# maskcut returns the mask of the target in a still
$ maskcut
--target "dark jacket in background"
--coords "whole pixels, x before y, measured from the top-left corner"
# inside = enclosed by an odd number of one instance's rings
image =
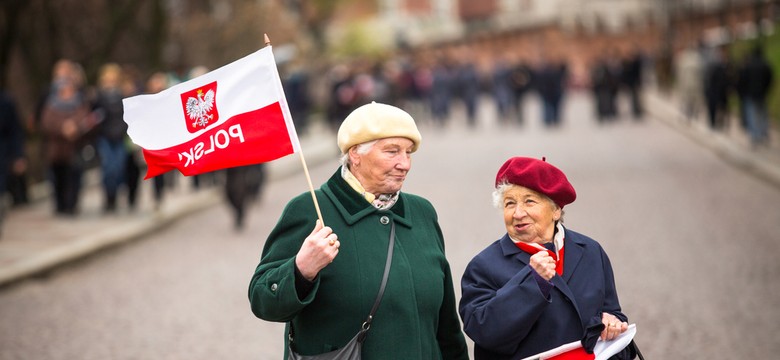
[[[0,194],[6,190],[6,182],[7,176],[10,172],[10,167],[14,160],[24,157],[24,133],[20,123],[15,103],[11,97],[0,91]]]
[[[123,107],[122,100],[124,95],[118,90],[100,90],[97,95],[94,106],[97,114],[99,123],[96,135],[104,138],[114,143],[123,142],[128,127],[123,118]]]

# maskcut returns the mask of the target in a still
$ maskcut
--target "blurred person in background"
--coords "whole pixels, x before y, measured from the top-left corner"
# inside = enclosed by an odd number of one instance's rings
[[[41,140],[36,143],[36,147],[30,155],[35,156],[30,162],[30,171],[34,172],[33,166],[42,166],[39,170],[46,174],[48,165],[47,165],[45,136],[42,127],[42,118],[44,109],[49,99],[54,93],[54,84],[61,80],[74,81],[78,84],[82,82],[80,78],[80,65],[68,59],[63,58],[58,60],[52,65],[50,81],[41,88],[41,92],[36,101],[34,109],[28,121],[28,130],[34,137],[39,137]],[[13,180],[19,187],[20,194],[23,199],[27,199],[27,193],[26,182],[27,172],[18,179]],[[83,84],[77,86],[82,96],[86,96],[84,89]]]
[[[315,192],[326,227],[316,217],[312,194],[304,193],[290,201],[265,243],[260,262],[250,282],[249,297],[253,313],[262,320],[288,322],[287,330],[292,334],[284,337],[285,347],[303,355],[321,354],[343,347],[356,336],[367,318],[372,305],[376,300],[388,259],[389,235],[395,239],[386,287],[362,347],[363,359],[401,359],[416,360],[468,358],[467,347],[457,316],[450,267],[445,255],[444,241],[435,210],[428,200],[400,191],[411,166],[411,157],[420,145],[421,137],[413,118],[400,108],[380,103],[370,103],[357,108],[342,123],[337,135],[338,145],[342,153],[341,164],[332,177]]]
[[[140,147],[132,142],[128,135],[125,133],[124,142],[126,157],[125,161],[124,182],[127,187],[127,195],[128,207],[131,212],[136,209],[138,189],[141,179],[141,172],[144,161]],[[137,70],[131,65],[125,65],[123,68],[123,74],[121,87],[124,98],[131,97],[140,94],[143,88],[143,84],[140,76]]]
[[[675,73],[677,93],[681,100],[683,113],[689,122],[698,116],[704,104],[703,97],[704,92],[703,87],[703,79],[704,65],[700,49],[693,46],[689,46],[680,52],[676,59],[675,68]]]
[[[453,84],[454,90],[459,96],[465,107],[467,124],[471,129],[477,126],[477,114],[482,83],[480,75],[474,62],[464,56],[461,59],[455,71],[455,84]]]
[[[769,123],[766,99],[772,86],[774,74],[771,67],[764,56],[764,51],[762,45],[756,45],[748,56],[739,70],[738,74],[737,87],[742,104],[745,121],[751,141],[753,147],[769,144]]]
[[[264,163],[229,168],[225,170],[225,193],[229,204],[233,212],[234,224],[234,229],[238,231],[243,230],[248,206],[254,201],[260,200],[262,190],[266,177],[266,168]]]
[[[122,69],[118,64],[110,63],[102,66],[99,72],[94,108],[99,122],[97,132],[96,146],[100,160],[100,165],[104,195],[103,213],[115,213],[117,205],[117,194],[125,179],[125,175],[127,155],[125,141],[127,126],[123,118],[123,107],[122,100],[124,96],[121,88],[122,76]]]
[[[465,333],[475,342],[474,360],[522,359],[576,341],[582,341],[582,357],[586,350],[592,353],[598,339],[611,340],[628,329],[627,317],[622,312],[618,299],[613,271],[608,257],[601,245],[592,239],[563,226],[563,207],[576,199],[576,192],[564,173],[544,160],[522,157],[513,157],[506,161],[497,172],[494,185],[493,204],[502,210],[506,233],[473,258],[467,266],[461,281],[462,295],[459,307]],[[627,348],[611,359],[632,359],[634,355],[631,348]]]
[[[509,60],[499,55],[494,62],[491,79],[492,81],[492,92],[500,122],[505,123],[509,121],[509,117],[511,112],[514,108],[513,104],[514,100],[513,77],[512,75],[513,69]]]
[[[638,47],[634,47],[634,49],[625,55],[623,61],[621,68],[621,77],[622,83],[628,93],[631,107],[631,112],[634,119],[638,120],[642,118],[644,111],[642,101],[642,94],[641,92],[643,84],[642,80],[644,61],[644,57],[641,51]]]
[[[531,66],[527,64],[524,60],[520,60],[517,65],[513,67],[511,75],[511,85],[514,93],[513,102],[514,110],[519,124],[524,123],[524,107],[523,105],[526,93],[533,88],[534,75]]]
[[[333,132],[337,131],[342,121],[349,113],[352,110],[356,96],[356,91],[353,84],[353,75],[349,67],[344,64],[337,64],[332,67],[328,73],[328,80],[330,91],[329,90],[330,101],[327,108],[328,114],[328,124]]]
[[[548,59],[547,61],[543,61],[540,68],[537,73],[536,89],[541,97],[543,105],[542,113],[543,117],[543,123],[548,127],[552,127],[561,125],[561,105],[565,93],[568,74],[568,68],[565,62],[553,59]]]
[[[449,119],[451,102],[453,94],[456,90],[456,77],[455,70],[448,58],[440,56],[433,65],[431,74],[432,78],[431,87],[429,93],[430,107],[433,120],[436,125],[443,127]]]
[[[309,94],[310,87],[309,75],[303,65],[293,61],[287,68],[283,81],[283,86],[285,95],[296,130],[299,134],[303,134],[307,131],[309,123],[308,119],[312,104],[311,98]]]
[[[167,74],[163,72],[155,72],[147,79],[145,91],[148,94],[156,94],[168,88],[169,84],[169,78]],[[166,177],[171,172],[153,177],[155,209],[159,210],[161,208],[163,201],[166,184]]]
[[[4,91],[0,89],[0,238],[2,235],[2,228],[4,219],[8,208],[7,193],[7,180],[11,174],[21,174],[26,170],[27,164],[24,152],[25,135],[16,108],[16,102]]]
[[[591,70],[591,84],[594,95],[596,112],[598,122],[604,122],[610,120],[614,120],[617,116],[617,97],[620,85],[620,69],[615,61],[609,59],[610,55],[599,55],[596,60]]]
[[[97,121],[86,98],[79,87],[83,82],[77,79],[81,77],[77,75],[72,77],[62,77],[54,80],[51,93],[48,97],[42,111],[41,120],[41,132],[44,138],[45,154],[53,187],[56,215],[75,215],[78,210],[78,204],[81,188],[81,181],[86,159],[82,151],[88,140],[87,134],[96,126]]]
[[[705,60],[704,94],[708,113],[709,124],[711,129],[719,131],[725,129],[728,124],[728,98],[734,86],[734,76],[732,67],[726,46],[719,46],[711,50]]]

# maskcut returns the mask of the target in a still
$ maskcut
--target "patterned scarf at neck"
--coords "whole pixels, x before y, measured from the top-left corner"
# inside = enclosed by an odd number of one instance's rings
[[[341,173],[342,178],[349,184],[351,188],[357,192],[376,208],[380,210],[390,209],[397,202],[400,192],[400,191],[393,193],[376,195],[365,190],[365,189],[359,181],[354,175],[346,166],[342,166]]]
[[[400,192],[397,192],[389,194],[379,194],[376,198],[372,203],[373,206],[378,209],[381,210],[389,209],[397,202]]]

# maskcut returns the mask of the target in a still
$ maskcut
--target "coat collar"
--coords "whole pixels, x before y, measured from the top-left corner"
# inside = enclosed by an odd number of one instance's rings
[[[378,210],[369,203],[346,182],[341,175],[340,167],[322,187],[320,188],[333,203],[348,225],[352,225],[367,216],[380,212],[392,214],[395,221],[410,228],[412,225],[412,221],[408,216],[409,212],[405,194],[401,192],[397,202],[388,210]]]
[[[582,319],[580,311],[575,300],[574,295],[568,285],[568,282],[582,259],[585,244],[579,236],[564,227],[565,234],[564,253],[564,271],[562,276],[554,276],[551,280],[555,288],[559,290],[564,296],[572,300],[571,303],[577,312],[580,319]],[[503,255],[507,257],[513,257],[528,266],[531,255],[518,248],[506,233],[499,241]]]
[[[579,236],[564,227],[565,242],[564,249],[564,270],[562,276],[563,281],[568,281],[572,276],[583,256],[585,244]],[[516,256],[523,264],[528,264],[531,255],[524,252],[516,246],[506,233],[499,241],[503,255],[507,257]]]

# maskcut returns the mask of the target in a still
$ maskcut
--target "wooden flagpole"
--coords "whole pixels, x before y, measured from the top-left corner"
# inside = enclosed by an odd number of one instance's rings
[[[309,188],[313,201],[318,218],[323,227],[325,226],[317,199],[315,193],[314,189],[305,160],[302,148],[299,141],[299,152],[300,158]],[[271,45],[270,39],[267,34],[264,34],[264,38],[265,46]]]

